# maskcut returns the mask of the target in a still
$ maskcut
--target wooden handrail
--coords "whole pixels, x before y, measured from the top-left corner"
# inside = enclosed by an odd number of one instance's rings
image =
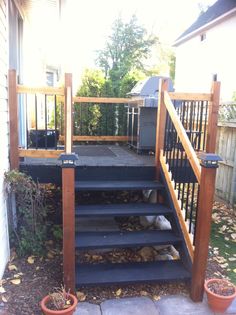
[[[212,94],[210,93],[184,93],[172,92],[168,92],[169,95],[172,100],[192,101],[211,101],[212,99]]]
[[[200,183],[201,173],[201,169],[199,161],[190,141],[182,124],[178,115],[177,114],[168,92],[164,91],[164,102],[167,109],[170,117],[174,125],[177,132],[178,136],[180,139],[189,161],[192,167],[198,183]]]
[[[94,135],[88,136],[78,135],[74,135],[72,138],[73,141],[105,141],[110,142],[114,141],[119,142],[126,142],[128,141],[130,137],[126,136],[92,136]],[[65,139],[65,137],[63,136],[59,136],[59,141],[62,141],[62,143]]]
[[[38,94],[55,95],[59,95],[63,96],[64,94],[64,88],[52,87],[33,87],[22,85],[17,85],[17,93],[20,94]]]
[[[77,97],[73,97],[73,102],[76,103],[90,103],[109,104],[138,104],[143,103],[143,99],[141,98],[122,98],[104,97],[85,97],[75,96]]]
[[[131,100],[127,98],[119,98],[101,97],[73,97],[73,102],[76,103],[103,103],[118,104],[122,104],[127,103]]]

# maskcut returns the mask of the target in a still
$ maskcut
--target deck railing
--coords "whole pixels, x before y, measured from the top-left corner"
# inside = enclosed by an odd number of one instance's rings
[[[191,296],[193,300],[198,301],[202,299],[205,274],[208,252],[208,246],[210,234],[211,218],[211,214],[213,203],[216,168],[214,163],[211,165],[199,160],[196,152],[203,151],[210,153],[215,153],[217,119],[219,104],[219,82],[213,82],[212,89],[212,93],[206,94],[187,94],[167,93],[168,81],[162,81],[159,88],[159,99],[157,123],[156,161],[157,179],[163,177],[168,187],[171,197],[173,205],[177,213],[189,255],[193,263],[193,267],[191,291]]]
[[[127,104],[138,102],[128,98],[72,97],[72,78],[71,74],[65,74],[64,87],[31,87],[16,84],[16,70],[9,70],[9,97],[10,119],[10,144],[11,168],[18,168],[19,161],[19,157],[49,158],[58,158],[63,151],[68,153],[72,152],[73,143],[90,142],[128,142],[127,129]],[[20,123],[24,125],[24,145],[19,148],[19,140],[18,127]],[[19,103],[21,106],[21,115],[23,107],[23,116],[19,117]]]
[[[216,145],[216,135],[219,106],[219,92],[220,86],[219,82],[213,82],[211,94],[167,93],[168,83],[167,79],[160,82],[159,91],[156,136],[156,151],[155,156],[157,181],[162,179],[166,182],[185,240],[186,247],[193,264],[191,295],[193,300],[198,301],[202,299],[210,233],[211,219],[211,212],[213,203],[216,167],[209,168],[209,163],[199,159],[198,152],[214,153]],[[125,104],[139,102],[139,100],[132,101],[128,99],[72,97],[72,75],[66,74],[64,88],[53,88],[49,87],[33,88],[16,85],[16,74],[15,70],[9,70],[9,103],[10,125],[10,163],[12,169],[18,168],[19,157],[57,157],[64,152],[71,154],[74,141],[127,141],[126,128],[126,119],[120,130],[119,125],[125,114]],[[32,127],[35,133],[35,149],[31,148],[29,130],[27,126],[27,146],[23,149],[18,147],[18,111],[17,98],[18,94],[23,95],[24,105],[28,114],[28,106],[33,107],[33,115],[35,123]],[[74,226],[69,222],[74,219],[74,210],[72,202],[74,195],[74,167],[62,169],[62,182],[63,190],[67,197],[63,195],[63,205],[64,221],[68,221],[68,226]],[[105,123],[98,119],[96,127],[90,130],[83,120],[83,112],[94,106],[106,117],[106,111],[114,111],[113,120],[105,119]],[[38,109],[40,96],[42,101],[44,134],[46,138],[49,130],[54,131],[52,139],[52,148],[47,139],[42,140],[42,149],[39,141]],[[65,242],[63,247],[66,270],[73,270],[74,262],[65,260],[69,255],[70,249]],[[74,238],[74,228],[65,231],[63,242]],[[46,116],[51,105],[51,122]],[[70,288],[74,287],[71,278],[64,281],[70,284]],[[57,139],[64,143],[64,147],[58,146]],[[26,114],[26,127],[29,119]],[[121,114],[119,119],[119,109]]]

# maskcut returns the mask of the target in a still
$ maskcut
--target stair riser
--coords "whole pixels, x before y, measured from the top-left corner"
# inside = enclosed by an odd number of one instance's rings
[[[150,166],[128,167],[121,166],[107,167],[89,167],[77,166],[75,172],[75,179],[78,180],[90,180],[88,181],[97,180],[154,180],[155,174],[155,168]],[[61,167],[57,165],[33,165],[21,164],[19,170],[28,174],[36,181],[43,183],[51,183],[61,185]]]

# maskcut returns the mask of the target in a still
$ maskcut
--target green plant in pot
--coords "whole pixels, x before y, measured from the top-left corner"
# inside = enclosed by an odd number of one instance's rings
[[[63,286],[61,288],[57,288],[51,293],[43,298],[40,304],[42,310],[45,315],[72,315],[74,312],[78,302],[77,298],[72,294],[68,291],[67,292]]]
[[[211,309],[216,312],[225,312],[230,305],[236,297],[236,289],[235,285],[228,281],[224,279],[213,279],[215,278],[207,280],[206,281],[204,285],[208,300],[208,303]]]

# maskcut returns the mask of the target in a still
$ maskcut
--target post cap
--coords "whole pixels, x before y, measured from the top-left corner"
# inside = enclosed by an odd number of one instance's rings
[[[71,167],[75,167],[75,163],[78,159],[78,155],[74,153],[66,154],[68,153],[62,153],[58,159],[58,160],[62,162],[61,166],[63,167],[67,167],[67,168]]]
[[[218,168],[219,165],[218,164],[219,161],[222,161],[222,159],[219,155],[211,153],[207,153],[203,152],[198,155],[198,156],[201,162],[200,161],[201,166],[208,168]]]

